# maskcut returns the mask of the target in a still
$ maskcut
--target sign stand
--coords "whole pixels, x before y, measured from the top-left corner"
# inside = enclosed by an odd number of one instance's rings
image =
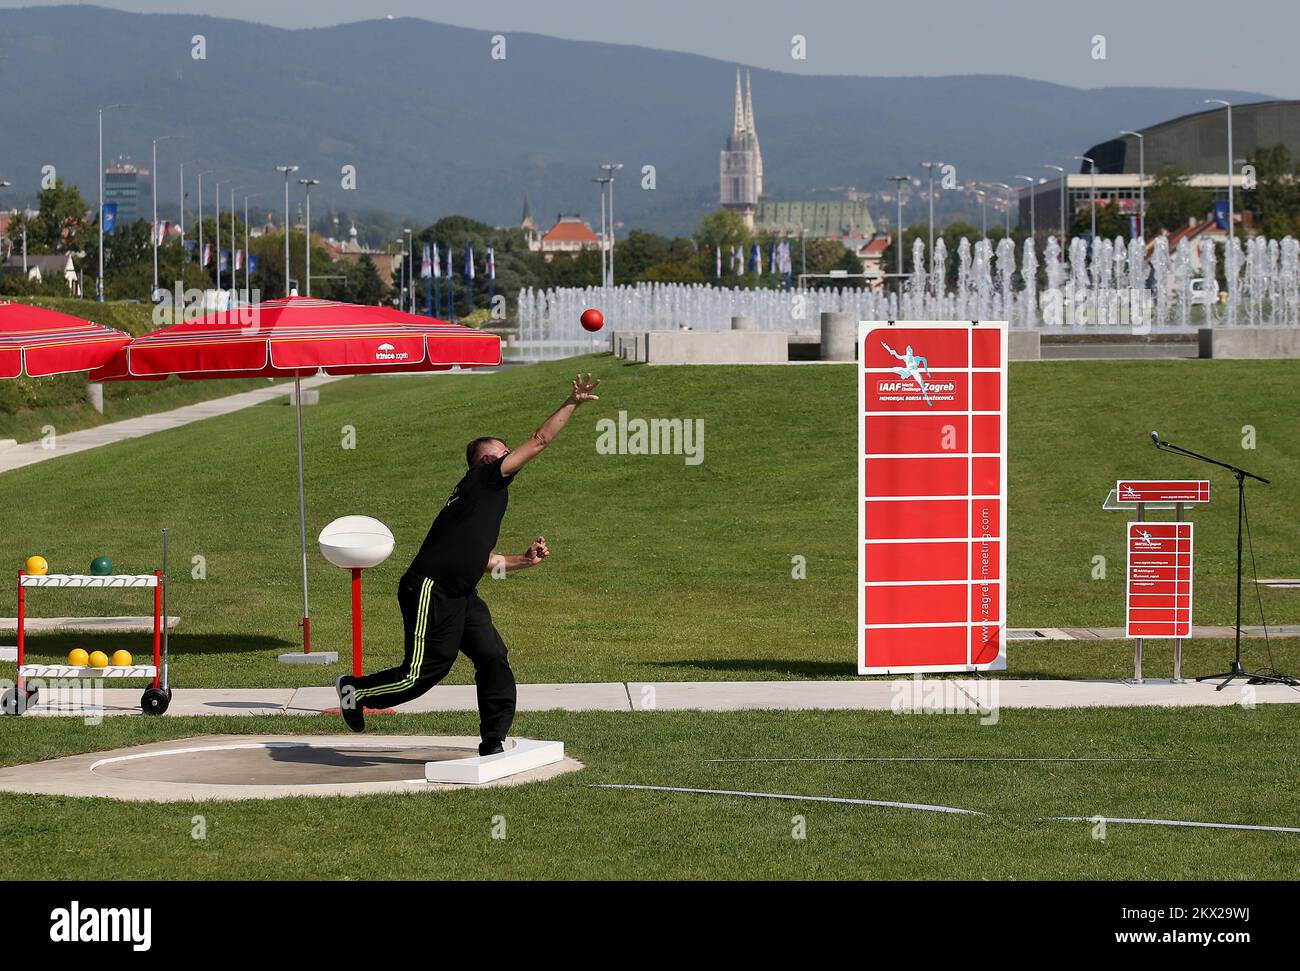
[[[1119,480],[1103,505],[1104,510],[1135,510],[1136,516],[1126,530],[1126,636],[1134,640],[1134,673],[1131,683],[1144,684],[1143,658],[1146,637],[1172,633],[1174,642],[1172,683],[1182,683],[1182,654],[1184,637],[1191,635],[1192,577],[1192,524],[1185,521],[1186,505],[1209,501],[1209,481],[1172,481]],[[1153,530],[1135,528],[1149,522],[1148,510],[1174,510],[1174,521]]]

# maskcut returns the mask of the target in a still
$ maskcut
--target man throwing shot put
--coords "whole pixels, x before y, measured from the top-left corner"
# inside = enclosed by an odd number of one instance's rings
[[[494,626],[487,606],[475,589],[485,571],[513,571],[537,565],[550,554],[545,539],[539,535],[522,555],[499,554],[495,550],[513,476],[543,451],[563,429],[579,405],[599,398],[594,392],[601,382],[580,374],[573,380],[569,398],[522,444],[512,452],[499,437],[478,437],[465,450],[468,469],[435,519],[417,555],[398,585],[398,601],[404,623],[404,659],[401,666],[361,677],[341,676],[336,683],[343,720],[353,732],[364,731],[364,708],[391,707],[418,697],[444,678],[462,650],[474,664],[480,719],[480,755],[500,753],[513,720],[516,704],[516,686],[504,642]]]

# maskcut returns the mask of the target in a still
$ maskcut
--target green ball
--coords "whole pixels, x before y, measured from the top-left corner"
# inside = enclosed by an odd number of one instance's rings
[[[90,570],[91,575],[98,576],[108,576],[113,574],[113,563],[108,557],[100,555],[94,558],[91,563]]]

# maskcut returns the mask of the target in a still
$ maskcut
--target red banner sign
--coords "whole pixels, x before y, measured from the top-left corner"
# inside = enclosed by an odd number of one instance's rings
[[[1000,669],[1005,667],[1007,329],[1002,322],[863,322],[859,342],[860,453],[858,667],[861,674]]]
[[[1208,480],[1177,480],[1169,481],[1147,480],[1118,480],[1116,486],[1116,501],[1123,503],[1204,503],[1210,500],[1210,484]]]
[[[1128,527],[1126,637],[1182,638],[1190,636],[1192,604],[1193,524],[1189,522],[1129,522]]]

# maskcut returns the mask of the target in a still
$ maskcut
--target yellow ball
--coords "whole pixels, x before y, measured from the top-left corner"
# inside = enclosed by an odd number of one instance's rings
[[[111,660],[112,666],[130,666],[132,663],[132,657],[130,653],[125,650],[116,650],[112,656]]]
[[[25,565],[25,570],[29,575],[42,576],[48,573],[48,563],[45,558],[39,555],[33,555],[26,560]]]
[[[78,648],[69,652],[68,657],[68,664],[74,666],[86,666],[89,661],[89,655],[84,649]]]
[[[102,668],[108,666],[108,657],[103,651],[95,651],[89,655],[89,666],[95,668]]]

